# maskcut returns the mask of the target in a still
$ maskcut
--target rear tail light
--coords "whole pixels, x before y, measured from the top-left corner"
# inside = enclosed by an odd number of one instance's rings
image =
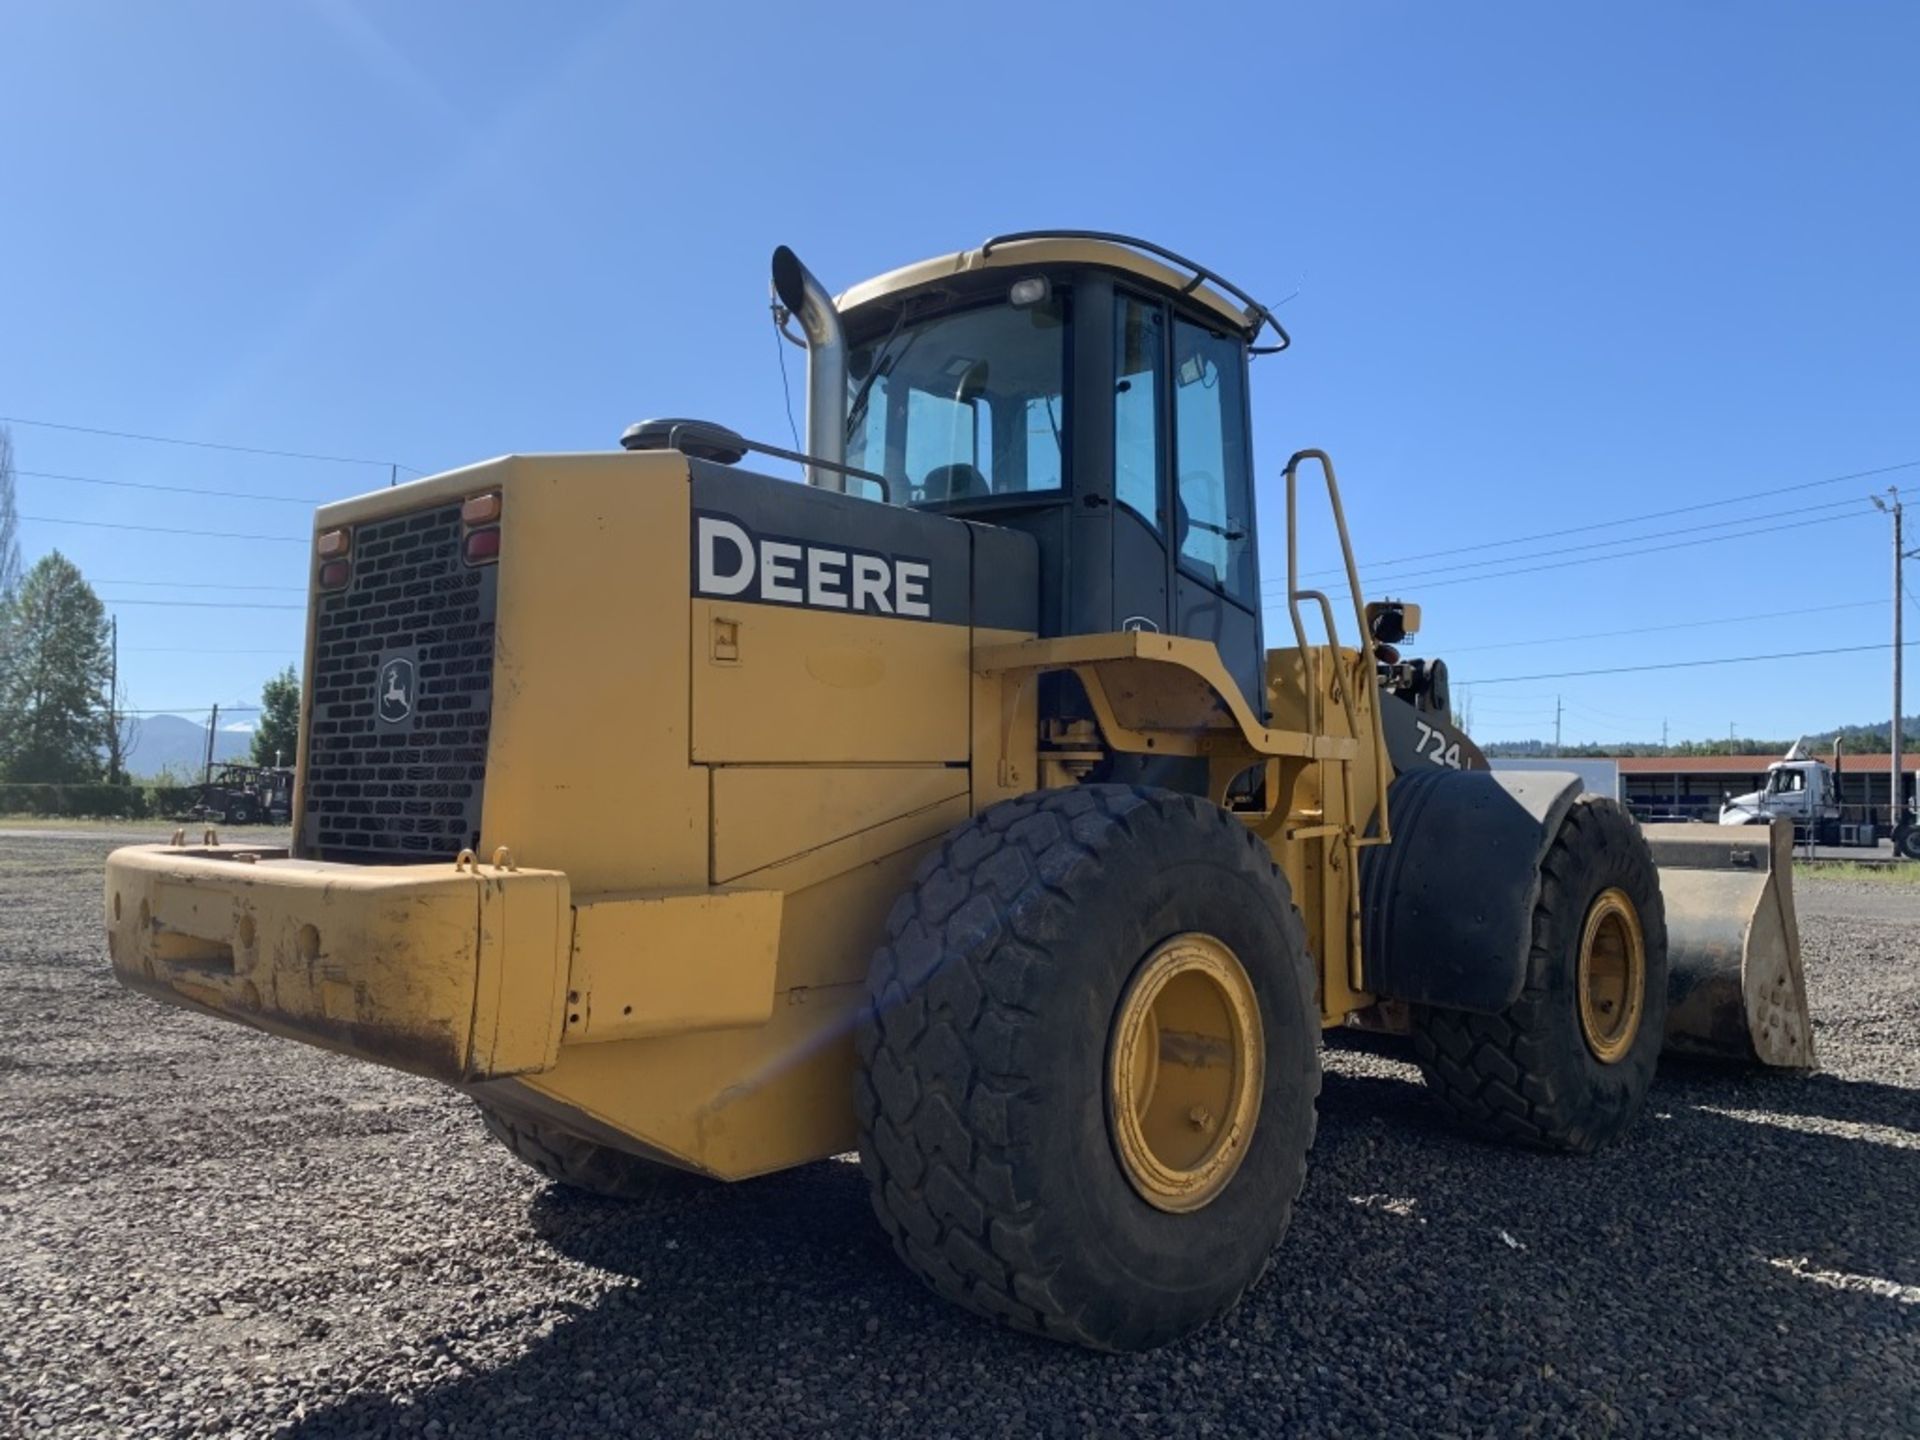
[[[495,491],[469,496],[461,505],[461,519],[464,530],[462,552],[467,565],[489,564],[498,560],[501,546],[501,533],[499,527],[503,506],[502,493]]]
[[[318,573],[318,588],[327,591],[342,589],[348,584],[351,572],[348,556],[351,546],[351,531],[343,527],[322,532],[316,536],[315,550],[321,561]]]
[[[497,526],[471,530],[464,540],[464,557],[468,564],[485,564],[497,560],[500,552],[501,531]]]

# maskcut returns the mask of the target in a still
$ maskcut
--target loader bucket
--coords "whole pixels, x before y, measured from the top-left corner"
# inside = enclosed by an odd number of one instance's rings
[[[1642,827],[1659,870],[1668,936],[1669,994],[1664,1053],[1807,1070],[1816,1065],[1792,891],[1792,826],[1787,820],[1768,826],[1655,825]]]

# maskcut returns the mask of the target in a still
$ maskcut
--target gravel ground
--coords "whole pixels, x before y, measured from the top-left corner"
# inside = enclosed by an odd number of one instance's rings
[[[1668,1066],[1645,1118],[1623,1147],[1591,1162],[1513,1153],[1468,1142],[1444,1128],[1401,1059],[1355,1044],[1330,1049],[1319,1142],[1293,1229],[1267,1278],[1225,1323],[1159,1354],[1114,1360],[999,1332],[934,1300],[895,1263],[870,1215],[856,1166],[838,1161],[644,1211],[551,1189],[489,1143],[470,1107],[448,1091],[154,1004],[119,990],[108,976],[98,914],[100,865],[114,835],[0,832],[0,1433],[563,1436],[617,1431],[738,1437],[791,1434],[1207,1435],[1266,1430],[1311,1434],[1890,1435],[1920,1431],[1920,888],[1819,878],[1799,887],[1823,1073],[1808,1080]]]

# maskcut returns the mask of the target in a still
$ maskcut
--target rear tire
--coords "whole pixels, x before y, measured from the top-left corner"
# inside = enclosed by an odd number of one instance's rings
[[[603,1197],[632,1202],[682,1195],[718,1184],[711,1179],[643,1158],[584,1138],[520,1112],[510,1112],[478,1099],[474,1100],[489,1134],[519,1159],[551,1181]]]
[[[952,832],[895,906],[869,975],[869,1004],[858,1030],[860,1154],[875,1210],[902,1260],[941,1296],[1020,1330],[1108,1351],[1142,1350],[1177,1339],[1229,1310],[1264,1270],[1303,1182],[1320,1080],[1318,1014],[1301,921],[1266,846],[1229,813],[1188,795],[1097,783],[998,804]],[[1184,953],[1181,980],[1205,998],[1214,964],[1242,1018],[1225,1042],[1187,1020],[1178,1003],[1141,1000]],[[1229,1070],[1231,1098],[1210,1108],[1182,1090]]]
[[[1576,800],[1541,863],[1541,886],[1533,914],[1531,947],[1522,994],[1503,1013],[1488,1015],[1424,1006],[1413,1007],[1414,1047],[1429,1086],[1444,1109],[1469,1130],[1485,1138],[1585,1155],[1615,1141],[1631,1126],[1646,1099],[1663,1041],[1667,988],[1666,935],[1658,872],[1647,844],[1623,806],[1591,794]],[[1610,995],[1589,990],[1588,1015],[1582,1015],[1582,949],[1589,948],[1592,973],[1604,971],[1603,953],[1628,949],[1636,920],[1641,954],[1637,976]],[[1590,921],[1598,927],[1589,947]]]
[[[1900,857],[1911,860],[1920,860],[1920,827],[1911,827],[1898,832],[1894,838],[1894,849]]]

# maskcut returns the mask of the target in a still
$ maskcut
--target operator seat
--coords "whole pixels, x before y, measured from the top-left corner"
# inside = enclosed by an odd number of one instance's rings
[[[956,463],[936,467],[928,472],[923,483],[926,500],[955,500],[990,497],[992,492],[984,475],[974,465],[967,463]]]

